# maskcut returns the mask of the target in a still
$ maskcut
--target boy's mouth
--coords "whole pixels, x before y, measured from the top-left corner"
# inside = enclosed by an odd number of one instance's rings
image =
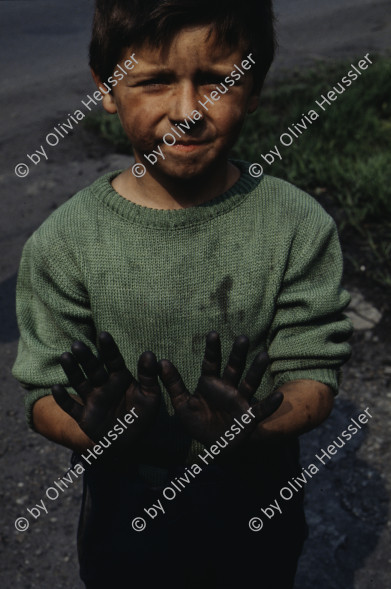
[[[194,151],[203,147],[204,146],[210,142],[204,141],[179,141],[174,144],[175,145],[170,146],[172,150],[173,149],[174,149],[178,151],[189,152]]]

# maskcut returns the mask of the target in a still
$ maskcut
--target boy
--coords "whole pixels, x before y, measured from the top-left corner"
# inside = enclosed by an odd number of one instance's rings
[[[13,373],[30,392],[25,399],[30,426],[48,438],[71,448],[86,466],[78,538],[81,577],[88,588],[111,587],[236,587],[291,588],[306,532],[301,491],[256,535],[248,529],[248,520],[278,497],[279,489],[300,472],[297,436],[321,423],[330,413],[340,379],[340,365],[349,358],[351,325],[342,312],[351,297],[341,288],[342,262],[336,225],[314,199],[287,183],[271,177],[251,178],[247,163],[227,158],[246,116],[257,109],[260,90],[275,53],[271,1],[230,2],[183,0],[151,1],[98,0],[96,7],[89,61],[107,113],[117,113],[134,150],[136,168],[107,174],[73,197],[50,216],[25,244],[18,281],[17,307],[21,338]],[[236,421],[244,425],[218,456],[212,449]],[[144,532],[133,531],[130,524],[142,514],[148,522]],[[129,55],[137,65],[121,78],[112,72],[124,71]],[[91,456],[97,444],[104,452],[97,460]],[[199,367],[207,334],[201,377]],[[229,357],[221,377],[221,359]]]

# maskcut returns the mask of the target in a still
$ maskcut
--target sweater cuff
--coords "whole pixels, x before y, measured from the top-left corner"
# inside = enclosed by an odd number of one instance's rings
[[[26,393],[24,398],[25,412],[26,420],[28,425],[33,431],[38,433],[34,426],[33,421],[33,406],[36,401],[48,395],[52,395],[51,388],[44,387],[46,388],[37,388],[30,390]],[[64,387],[68,393],[75,395],[76,393],[72,387]]]
[[[274,379],[274,385],[273,390],[276,390],[280,386],[288,382],[302,379],[313,380],[328,385],[333,391],[334,395],[337,395],[342,381],[342,368],[336,369],[324,368],[322,369],[302,369],[289,371],[277,374]]]
[[[32,412],[34,403],[41,398],[52,394],[50,388],[39,388],[28,391],[25,395],[24,399],[25,409],[25,414],[28,426],[34,431],[38,431],[34,428]]]

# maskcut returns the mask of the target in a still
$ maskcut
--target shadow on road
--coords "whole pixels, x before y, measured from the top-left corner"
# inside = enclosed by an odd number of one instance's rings
[[[370,431],[365,424],[360,432],[354,435],[311,480],[306,491],[306,515],[310,531],[300,563],[295,588],[300,589],[356,589],[355,576],[357,571],[365,566],[365,561],[374,550],[387,523],[389,498],[381,475],[370,463],[357,456],[358,451],[364,443]],[[311,463],[318,463],[315,454],[321,454],[347,427],[365,408],[357,406],[349,400],[338,398],[335,403],[333,414],[321,428],[302,437],[302,465],[305,469]]]
[[[15,292],[16,286],[17,274],[16,272],[11,276],[0,283],[0,323],[2,327],[0,334],[0,343],[7,343],[15,341],[19,336],[19,332],[17,324],[15,308]]]

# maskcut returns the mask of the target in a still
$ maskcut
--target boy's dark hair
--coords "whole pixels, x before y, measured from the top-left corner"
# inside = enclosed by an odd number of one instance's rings
[[[131,46],[136,49],[145,43],[155,47],[167,48],[177,33],[186,26],[211,25],[210,34],[215,33],[217,42],[235,48],[241,43],[247,45],[247,49],[253,53],[256,64],[252,70],[256,88],[260,89],[273,60],[276,46],[274,30],[274,18],[271,0],[96,0],[96,4],[90,48],[90,66],[103,82],[110,77],[123,54],[124,49]]]

